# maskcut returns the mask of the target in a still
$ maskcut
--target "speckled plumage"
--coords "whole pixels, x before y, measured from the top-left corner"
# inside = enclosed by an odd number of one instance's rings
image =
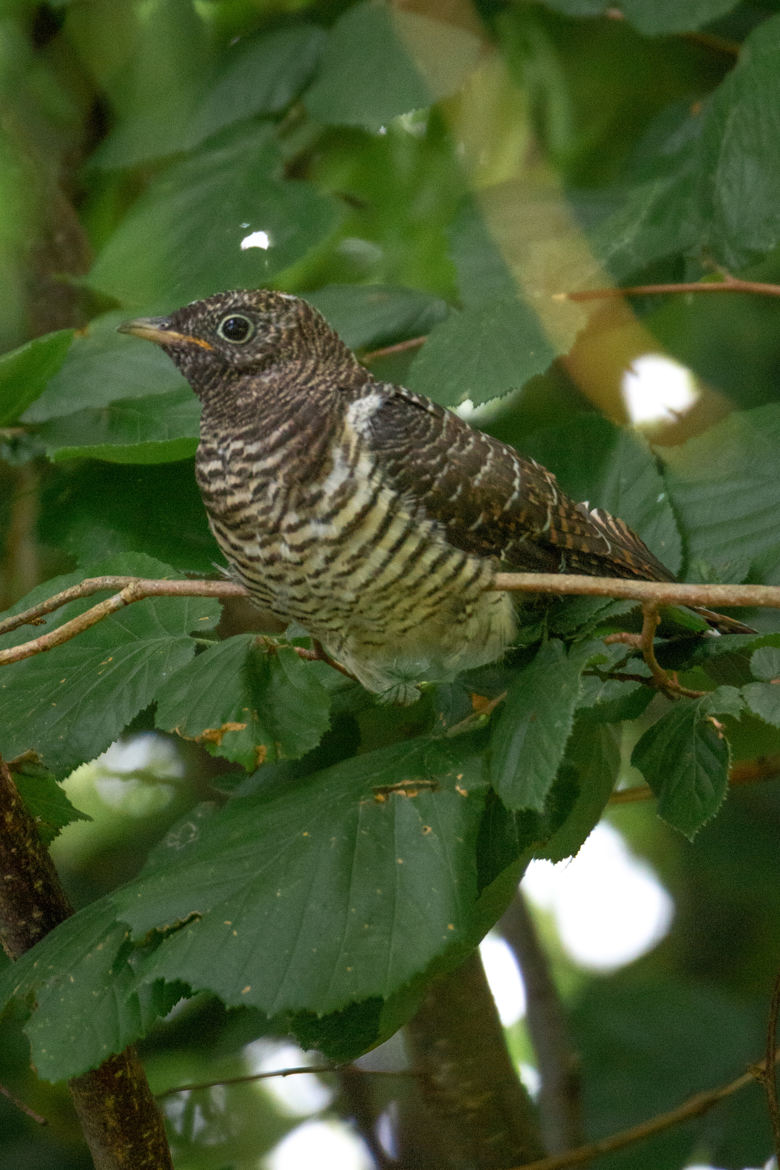
[[[177,310],[168,317],[131,321],[122,329],[160,344],[184,374],[204,404],[196,472],[212,530],[234,573],[258,603],[284,620],[296,620],[370,690],[394,701],[411,701],[419,681],[451,679],[461,670],[499,659],[517,629],[512,595],[486,589],[497,569],[565,571],[665,580],[672,576],[623,521],[566,497],[550,472],[506,445],[470,427],[455,414],[401,387],[373,379],[315,309],[297,297],[263,290],[221,293]]]

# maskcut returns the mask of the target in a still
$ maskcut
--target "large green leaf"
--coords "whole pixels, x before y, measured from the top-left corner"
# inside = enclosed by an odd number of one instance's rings
[[[780,543],[777,520],[780,510],[780,406],[772,404],[750,411],[732,414],[705,433],[677,447],[666,448],[663,453],[669,494],[676,514],[686,534],[689,557],[705,560],[728,569],[729,561],[744,565],[760,559],[767,565],[780,563]]]
[[[477,893],[475,845],[485,788],[468,786],[462,761],[418,740],[361,755],[267,796],[264,791],[236,799],[202,827],[197,839],[116,897],[117,911],[137,935],[186,923],[164,939],[145,965],[144,975],[176,979],[213,990],[229,1004],[253,1004],[270,1015],[291,1010],[327,1012],[375,995],[385,998],[422,971],[444,950],[470,936]],[[387,793],[386,786],[406,782],[421,785],[410,793]]]
[[[685,0],[685,4],[680,4],[678,0],[622,0],[621,11],[627,21],[640,32],[647,35],[668,35],[695,30],[712,22],[737,7],[738,0]]]
[[[780,677],[780,650],[774,647],[767,646],[758,649],[751,657],[751,670],[759,681],[749,683],[742,687],[742,694],[750,710],[766,722],[780,728],[780,688],[778,684]]]
[[[780,16],[773,16],[759,24],[744,42],[736,65],[720,85],[706,111],[700,151],[700,201],[702,222],[708,232],[709,248],[717,260],[731,268],[741,267],[773,250],[780,241],[780,210],[776,196],[780,178],[780,156],[775,148],[780,136],[780,75],[777,64],[780,47]]]
[[[251,769],[266,759],[300,756],[317,745],[329,724],[329,697],[312,664],[302,661],[292,648],[257,647],[255,635],[237,635],[207,649],[170,678],[158,695],[156,722],[159,727],[202,742],[212,754],[236,761]]]
[[[37,398],[64,361],[73,337],[72,330],[60,330],[29,342],[17,349],[0,357],[0,425],[16,421],[25,409]]]
[[[192,147],[217,131],[237,120],[261,114],[277,114],[282,112],[299,93],[315,69],[326,37],[322,29],[312,25],[301,24],[275,30],[253,39],[241,41],[230,48],[213,83],[202,91],[202,96],[187,127],[187,146]]]
[[[201,77],[200,84],[189,92],[175,94],[178,108],[170,116],[162,116],[159,107],[123,119],[90,159],[92,165],[108,168],[133,166],[148,160],[189,151],[223,128],[255,116],[281,113],[298,94],[314,70],[325,35],[319,28],[302,24],[239,40],[228,48],[223,59],[218,62],[212,76]]]
[[[731,749],[714,715],[721,713],[737,714],[738,708],[729,688],[723,687],[700,701],[679,701],[643,734],[633,750],[632,762],[641,772],[658,798],[658,814],[691,839],[703,825],[713,817],[720,807],[727,792]]]
[[[548,367],[556,353],[533,310],[521,301],[514,299],[451,312],[445,321],[433,328],[424,346],[415,359],[408,379],[410,387],[444,405],[456,405],[468,399],[477,405],[521,386],[532,376]]]
[[[738,0],[687,0],[682,4],[677,0],[623,0],[620,7],[621,15],[640,32],[649,35],[667,35],[695,30],[715,20],[737,6]],[[588,17],[603,16],[610,7],[609,0],[542,0],[545,6],[566,15],[576,17]]]
[[[49,381],[44,391],[24,414],[24,422],[39,423],[60,416],[70,415],[87,408],[100,408],[116,401],[183,390],[186,383],[173,364],[157,346],[136,344],[134,340],[116,333],[116,326],[128,317],[128,312],[111,312],[96,318],[76,335],[63,364]]]
[[[508,809],[542,811],[563,758],[573,721],[579,693],[580,677],[589,653],[577,645],[567,654],[561,641],[551,640],[543,645],[531,663],[519,672],[507,695],[491,735],[490,760],[491,782]]]
[[[619,774],[620,754],[617,729],[603,724],[589,724],[578,720],[567,746],[566,761],[573,769],[578,783],[578,793],[569,815],[552,837],[536,850],[536,857],[543,857],[555,862],[563,860],[576,854],[600,819]]]
[[[182,988],[166,988],[162,981],[141,986],[129,961],[132,953],[127,925],[118,921],[110,899],[105,897],[66,920],[15,963],[0,977],[0,1008],[12,998],[25,1000],[35,995],[36,1009],[26,1027],[39,1076],[56,1082],[89,1070],[143,1035],[156,1019],[167,1012],[181,996]]]
[[[413,289],[379,285],[339,285],[333,284],[304,295],[323,315],[349,346],[355,349],[365,349],[428,333],[431,328],[448,314],[446,303],[441,299]]]
[[[157,598],[134,603],[51,650],[0,668],[0,742],[2,754],[13,757],[33,747],[55,773],[62,775],[102,752],[119,736],[133,717],[151,702],[162,683],[189,660],[196,650],[191,631],[208,629],[216,623],[221,609],[216,601],[197,598]],[[136,556],[120,558],[99,567],[90,575],[113,573],[152,576],[175,576],[173,569],[149,558]],[[100,600],[100,595],[70,604],[57,612],[52,624],[69,620]],[[16,644],[30,636],[28,629],[4,637],[3,645]],[[39,589],[16,608],[22,608],[39,597],[43,590]]]
[[[66,825],[78,820],[89,821],[91,817],[74,807],[62,787],[47,770],[33,760],[23,759],[13,766],[13,781],[23,800],[27,810],[34,819],[41,839],[47,846]]]
[[[196,450],[201,405],[189,387],[184,386],[167,394],[116,401],[102,408],[88,408],[63,417],[50,419],[35,430],[54,460],[82,457],[101,459],[119,463],[148,464],[170,462],[192,456]]]
[[[319,1016],[374,997],[388,1000],[448,951],[473,946],[479,935],[476,841],[485,800],[480,763],[465,746],[421,739],[368,753],[295,783],[288,777],[233,800],[221,811],[209,808],[174,827],[136,880],[63,923],[0,979],[0,1005],[11,996],[38,998],[38,1009],[29,1028],[35,1064],[47,1078],[62,1079],[83,1071],[140,1034],[145,1021],[143,1005],[160,980],[216,991],[229,1005],[254,1005],[270,1016],[293,1010]],[[127,927],[138,945],[131,959]]]
[[[336,226],[336,204],[303,181],[288,181],[280,177],[281,159],[272,126],[238,126],[180,162],[172,164],[151,181],[101,252],[88,278],[92,286],[132,305],[159,304],[162,295],[170,299],[171,307],[226,288],[257,287],[301,258]]]
[[[339,18],[331,32],[323,57],[321,70],[304,98],[308,110],[315,119],[325,123],[359,125],[377,129],[396,116],[425,106],[458,90],[477,63],[480,50],[480,39],[464,28],[414,11],[373,3],[369,1],[352,7]]]

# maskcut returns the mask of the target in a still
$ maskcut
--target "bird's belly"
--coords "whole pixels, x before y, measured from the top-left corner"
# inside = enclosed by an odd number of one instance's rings
[[[257,602],[285,621],[296,620],[334,656],[350,669],[367,688],[403,702],[415,696],[413,682],[450,679],[461,670],[493,660],[501,655],[515,631],[514,605],[508,596],[486,590],[494,570],[490,561],[466,553],[447,543],[439,526],[413,515],[402,500],[364,476],[348,493],[314,491],[288,500],[280,511],[257,509],[257,499],[222,516],[211,511],[211,527],[226,556]]]

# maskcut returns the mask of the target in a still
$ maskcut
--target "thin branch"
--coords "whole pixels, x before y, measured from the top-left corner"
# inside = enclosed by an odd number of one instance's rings
[[[67,603],[95,593],[111,589],[119,591],[56,629],[22,644],[0,651],[0,665],[9,664],[48,650],[69,640],[125,606],[151,597],[174,596],[210,597],[220,599],[250,596],[244,587],[232,581],[180,580],[164,580],[119,576],[106,576],[87,579],[35,605],[0,622],[0,636],[26,624],[41,624],[41,619]],[[566,595],[600,596],[625,599],[662,606],[675,604],[715,606],[719,608],[734,606],[780,607],[780,586],[740,585],[713,585],[644,581],[565,574],[541,573],[496,573],[489,588],[495,590]]]
[[[361,362],[366,364],[378,358],[379,358],[421,347],[425,342],[427,337],[423,335],[370,351],[362,355]]]
[[[716,1089],[695,1094],[679,1106],[639,1124],[580,1147],[518,1166],[513,1170],[567,1170],[571,1167],[578,1166],[606,1153],[612,1153],[656,1135],[684,1122],[703,1115],[720,1102],[763,1076],[767,1067],[767,1061],[763,1060],[738,1078]],[[773,1069],[780,1058],[780,1048],[771,1054],[769,1064]]]
[[[133,589],[133,595],[128,597],[126,603],[152,596],[200,596],[222,598],[250,596],[243,586],[231,581],[149,579],[131,576],[109,575],[85,579],[26,610],[13,615],[0,622],[0,636],[26,624],[40,624],[40,619],[71,601],[80,599],[100,591]]]
[[[641,632],[637,634],[622,632],[611,634],[604,638],[605,644],[622,643],[630,646],[640,651],[647,666],[650,671],[652,684],[673,698],[684,696],[692,698],[700,698],[706,693],[685,687],[674,677],[666,672],[657,661],[654,646],[654,637],[659,621],[658,606],[654,603],[642,603],[643,623]]]
[[[777,1078],[774,1057],[777,1041],[778,1016],[780,1012],[780,972],[775,979],[771,1000],[767,1031],[767,1051],[763,1066],[755,1071],[755,1075],[764,1088],[766,1093],[776,1159],[780,1165],[780,1106],[778,1099]]]
[[[390,1070],[382,1069],[376,1070],[366,1069],[351,1064],[345,1065],[323,1064],[315,1065],[296,1066],[274,1070],[219,1079],[211,1081],[181,1084],[167,1089],[155,1095],[158,1100],[178,1093],[246,1083],[279,1077],[284,1078],[290,1076],[308,1074],[339,1074],[345,1071],[371,1077],[413,1078],[418,1079],[424,1075],[420,1072],[410,1069]]]
[[[18,1109],[38,1124],[42,1126],[48,1125],[47,1119],[36,1112],[8,1090],[4,1085],[0,1084],[0,1093],[4,1096]]]
[[[720,281],[665,283],[619,287],[606,287],[553,294],[553,300],[583,302],[594,300],[620,298],[626,296],[714,293],[739,293],[780,297],[780,285],[772,283],[752,281],[728,276]]]
[[[22,644],[0,651],[0,665],[8,664],[49,650],[71,639],[115,612],[134,602],[157,596],[193,596],[223,598],[249,596],[244,586],[228,581],[188,581],[162,580],[126,577],[106,577],[88,579],[3,622],[0,626],[0,635],[25,624],[40,624],[42,616],[77,598],[110,588],[118,588],[120,592],[115,593],[54,630]]]
[[[493,578],[490,588],[494,590],[567,595],[599,596],[643,602],[653,602],[661,606],[680,604],[722,607],[739,606],[780,608],[780,586],[725,584],[700,584],[676,582],[662,582],[568,574],[542,573],[508,573],[498,572]]]

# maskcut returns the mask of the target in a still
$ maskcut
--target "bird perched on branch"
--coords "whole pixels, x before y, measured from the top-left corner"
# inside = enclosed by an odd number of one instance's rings
[[[233,571],[257,603],[285,621],[296,620],[367,688],[389,701],[409,702],[418,697],[417,682],[451,680],[458,672],[498,659],[512,641],[517,626],[512,594],[488,589],[496,570],[559,571],[664,581],[674,578],[623,520],[567,497],[546,468],[465,423],[456,414],[400,386],[376,380],[313,307],[300,298],[276,291],[230,291],[192,303],[163,318],[139,318],[119,328],[160,345],[187,379],[203,404],[196,474],[213,532]]]

